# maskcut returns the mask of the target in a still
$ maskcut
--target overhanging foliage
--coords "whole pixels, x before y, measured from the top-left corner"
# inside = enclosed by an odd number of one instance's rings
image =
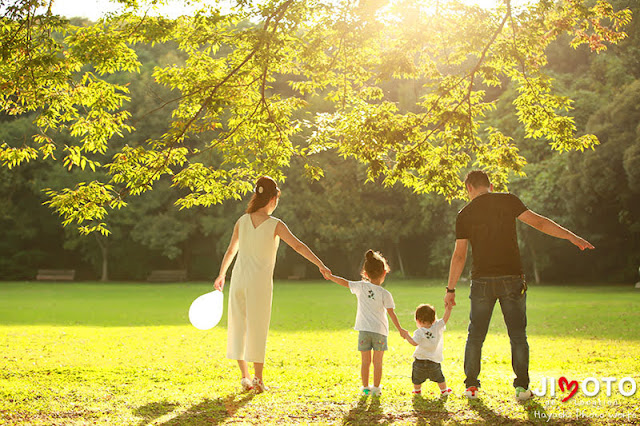
[[[52,158],[70,170],[91,168],[97,179],[61,191],[49,190],[50,203],[66,224],[77,223],[82,233],[108,232],[103,220],[109,209],[125,207],[127,198],[151,190],[158,179],[168,179],[184,192],[176,204],[182,208],[219,203],[245,194],[259,175],[268,174],[282,180],[293,156],[304,158],[309,176],[319,179],[323,172],[314,164],[313,155],[329,149],[344,157],[353,157],[367,166],[368,177],[391,185],[398,182],[420,193],[437,192],[450,199],[461,196],[460,172],[471,165],[489,170],[495,183],[505,185],[510,172],[521,173],[526,162],[508,133],[483,124],[484,115],[496,106],[490,89],[512,83],[519,92],[513,106],[528,138],[546,138],[555,151],[591,150],[598,142],[594,135],[580,135],[570,115],[571,100],[554,93],[552,80],[544,74],[546,46],[564,32],[573,36],[573,46],[587,43],[596,53],[625,37],[622,28],[632,19],[629,10],[615,11],[607,1],[567,0],[556,2],[541,0],[517,7],[509,0],[496,1],[496,8],[484,9],[451,1],[294,1],[238,2],[228,14],[207,5],[193,15],[172,19],[146,15],[148,4],[126,1],[127,10],[90,25],[78,26],[51,14],[45,0],[2,1],[1,36],[3,61],[0,65],[0,106],[5,115],[32,114],[39,131],[20,147],[4,143],[0,149],[1,164],[10,168],[38,159]],[[122,80],[141,69],[135,49],[136,44],[173,43],[184,60],[155,70],[155,84],[171,89],[176,97],[163,101],[161,108],[171,110],[171,119],[161,137],[139,140],[136,136],[135,119],[127,108],[131,95]],[[390,79],[412,81],[416,94],[415,106],[402,109],[384,86]],[[322,113],[307,111],[309,100],[322,97],[329,107]]]

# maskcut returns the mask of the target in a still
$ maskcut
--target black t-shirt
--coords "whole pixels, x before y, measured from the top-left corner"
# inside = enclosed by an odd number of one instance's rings
[[[487,193],[477,197],[465,206],[458,214],[456,222],[456,239],[467,239],[471,242],[473,263],[472,272],[472,278],[509,275],[522,275],[522,268],[518,245],[515,219],[528,209],[517,196],[507,193]]]

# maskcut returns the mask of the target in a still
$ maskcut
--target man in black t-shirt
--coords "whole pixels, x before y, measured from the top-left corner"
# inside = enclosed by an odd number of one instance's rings
[[[518,246],[515,218],[551,236],[568,240],[582,250],[595,248],[590,243],[547,218],[530,211],[517,196],[507,193],[492,193],[493,188],[485,172],[477,170],[469,173],[464,182],[471,201],[458,213],[456,224],[456,242],[450,266],[445,305],[455,305],[455,287],[465,265],[468,246],[471,242],[473,264],[470,294],[471,308],[464,362],[466,397],[476,398],[478,393],[482,346],[486,336],[495,302],[499,301],[510,339],[513,369],[516,377],[513,383],[516,390],[516,399],[527,400],[533,395],[529,389],[529,349],[526,333],[526,284],[524,279]]]

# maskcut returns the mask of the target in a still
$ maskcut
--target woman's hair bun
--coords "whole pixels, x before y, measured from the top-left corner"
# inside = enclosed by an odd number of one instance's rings
[[[264,177],[259,178],[254,189],[255,193],[260,195],[264,194],[270,198],[274,196],[279,192],[279,188],[277,186],[276,182],[271,178],[267,176],[262,176]]]
[[[254,193],[250,201],[246,211],[248,213],[252,213],[263,207],[274,197],[278,197],[280,194],[280,190],[274,180],[268,176],[263,176],[258,179],[254,188]]]

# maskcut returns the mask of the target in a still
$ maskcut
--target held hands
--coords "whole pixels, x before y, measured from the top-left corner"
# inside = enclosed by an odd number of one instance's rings
[[[224,275],[220,275],[215,279],[214,284],[214,289],[219,291],[223,291],[224,286],[225,282],[225,277]]]
[[[399,331],[400,334],[402,338],[406,340],[411,337],[408,331],[408,330],[401,328]]]
[[[456,306],[455,297],[455,293],[446,292],[444,299],[445,308],[447,309],[451,309],[454,306]]]
[[[324,265],[323,265],[319,267],[319,270],[325,280],[329,280],[332,274],[331,270]]]

